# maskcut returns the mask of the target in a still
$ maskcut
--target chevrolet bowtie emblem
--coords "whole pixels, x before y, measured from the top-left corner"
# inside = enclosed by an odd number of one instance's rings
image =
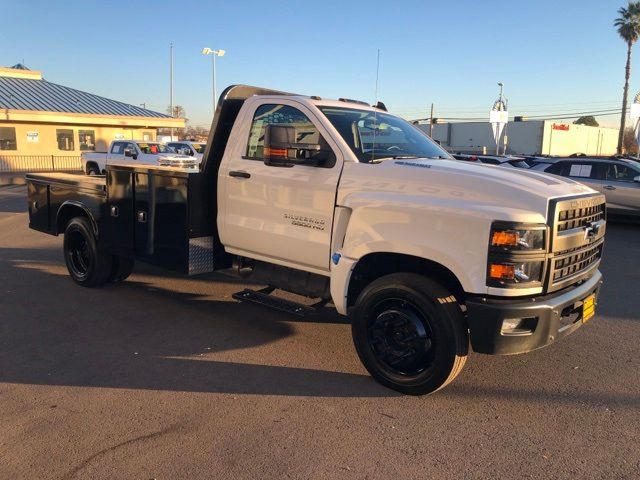
[[[590,222],[584,227],[584,240],[591,239],[596,236],[600,228],[600,226],[601,225]]]

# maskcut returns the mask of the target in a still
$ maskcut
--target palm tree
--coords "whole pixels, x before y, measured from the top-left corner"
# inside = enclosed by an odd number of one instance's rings
[[[640,1],[633,2],[629,1],[627,9],[623,7],[618,10],[619,17],[614,22],[614,26],[617,27],[617,32],[627,45],[627,57],[625,75],[625,79],[620,128],[617,151],[622,154],[623,146],[623,140],[625,128],[628,96],[629,81],[631,70],[631,54],[633,44],[637,41],[640,34]]]

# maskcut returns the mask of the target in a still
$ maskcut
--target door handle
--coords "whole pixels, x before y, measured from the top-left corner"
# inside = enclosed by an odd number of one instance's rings
[[[615,187],[610,185],[607,185],[603,186],[603,189],[610,190],[614,190],[617,188]]]
[[[251,176],[251,174],[245,171],[229,171],[229,176],[237,178],[250,178]]]

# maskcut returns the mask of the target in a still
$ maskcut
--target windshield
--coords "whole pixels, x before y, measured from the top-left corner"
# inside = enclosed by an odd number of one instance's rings
[[[194,150],[199,154],[203,154],[205,149],[206,144],[200,143],[192,143],[191,145]]]
[[[320,107],[320,109],[340,134],[361,162],[370,162],[385,158],[401,158],[405,157],[428,158],[451,158],[449,154],[435,143],[425,134],[415,126],[395,116],[380,112],[336,107]]]
[[[154,143],[137,143],[140,150],[143,154],[152,154],[169,153],[173,153],[171,149],[164,144]]]

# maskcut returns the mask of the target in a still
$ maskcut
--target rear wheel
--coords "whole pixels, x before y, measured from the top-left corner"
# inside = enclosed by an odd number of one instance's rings
[[[466,360],[468,349],[468,334],[461,309],[452,294],[439,284],[425,277],[410,273],[396,273],[379,278],[366,287],[359,296],[351,313],[353,340],[360,359],[371,375],[383,385],[406,394],[419,395],[434,392],[451,382],[461,371]]]
[[[113,260],[113,264],[110,275],[108,281],[112,283],[117,283],[121,282],[125,280],[129,277],[133,270],[134,264],[134,259],[123,257],[118,256],[114,256]]]
[[[107,281],[112,270],[113,262],[113,257],[109,254],[102,252],[98,249],[96,239],[89,221],[86,217],[75,217],[68,224],[65,231],[63,244],[65,260],[70,275],[77,284],[86,287],[94,287],[103,285]]]

